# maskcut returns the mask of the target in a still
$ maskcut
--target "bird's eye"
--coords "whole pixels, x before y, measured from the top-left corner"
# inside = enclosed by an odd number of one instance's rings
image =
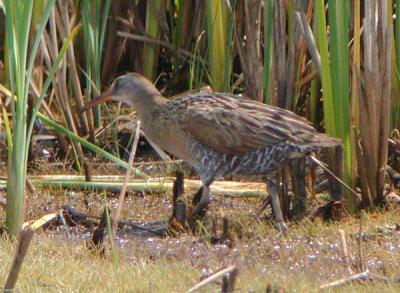
[[[120,79],[116,79],[114,82],[113,88],[114,87],[115,88],[119,88],[121,86],[121,82]]]

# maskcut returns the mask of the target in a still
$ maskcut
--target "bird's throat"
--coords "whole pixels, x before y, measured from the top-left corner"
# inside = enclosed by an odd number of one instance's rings
[[[150,96],[134,101],[133,105],[137,113],[138,117],[142,122],[146,123],[151,123],[151,119],[154,119],[163,107],[164,105],[168,100],[162,96],[160,95],[156,95],[158,96]]]

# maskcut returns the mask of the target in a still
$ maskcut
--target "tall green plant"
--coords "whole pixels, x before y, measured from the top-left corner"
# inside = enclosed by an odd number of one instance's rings
[[[203,37],[204,33],[201,33],[197,38],[196,42],[195,43],[193,53],[194,57],[190,63],[189,78],[189,90],[198,89],[200,88],[203,77],[206,73],[206,65],[200,54],[200,44]]]
[[[351,115],[350,108],[350,80],[349,51],[348,46],[349,40],[348,36],[349,32],[349,19],[350,11],[346,0],[330,0],[328,9],[329,17],[329,24],[331,29],[330,38],[330,61],[333,99],[335,115],[336,132],[336,136],[341,138],[345,148],[344,161],[344,177],[347,183],[355,182],[355,174],[352,174],[352,170],[354,170],[352,157],[355,151],[351,139],[351,132],[350,119]],[[349,202],[350,205],[354,206],[355,202]]]
[[[148,37],[158,38],[160,31],[159,25],[160,21],[160,15],[163,8],[163,1],[157,0],[148,0],[147,2],[146,17],[145,30]],[[154,71],[156,64],[158,60],[158,48],[152,44],[145,43],[143,49],[143,59],[144,61],[143,72],[145,76],[152,80],[154,79]]]
[[[395,32],[395,44],[396,56],[397,68],[400,68],[400,0],[396,0],[396,11]]]
[[[86,62],[85,69],[87,73],[86,89],[90,96],[94,96],[99,94],[92,89],[101,89],[101,62],[102,50],[104,42],[104,37],[110,8],[111,0],[82,0],[82,19],[84,43]],[[100,106],[96,106],[94,109],[94,119],[95,127],[99,127],[101,121],[100,110]]]
[[[393,62],[393,73],[392,71],[394,81],[393,84],[392,104],[391,119],[391,128],[400,128],[400,71],[399,73],[400,65],[400,0],[396,0],[395,3],[396,11],[395,9],[396,16],[394,25],[394,29],[395,33],[394,38],[395,53],[393,57],[395,58],[396,62]],[[391,22],[393,22],[392,18],[387,19]],[[389,15],[393,15],[391,11]],[[392,10],[391,6],[388,7]]]
[[[7,55],[7,62],[9,80],[12,91],[15,95],[12,138],[13,142],[7,145],[13,145],[8,159],[7,206],[6,225],[11,235],[18,234],[22,226],[24,210],[24,194],[26,178],[26,163],[24,154],[27,153],[28,146],[26,141],[27,135],[27,105],[30,74],[32,70],[32,65],[27,72],[29,36],[30,27],[33,8],[33,0],[28,1],[18,0],[20,1],[5,0],[4,4],[6,23]],[[36,36],[40,36],[45,24],[50,14],[51,7],[55,1],[49,1],[46,9],[47,15],[45,15]],[[38,46],[32,50],[31,55],[32,64]]]
[[[223,91],[228,88],[227,81],[228,80],[227,76],[230,76],[230,67],[226,65],[231,63],[230,57],[227,53],[226,47],[229,46],[228,42],[229,32],[232,36],[232,28],[227,27],[232,25],[232,21],[228,23],[227,19],[230,15],[227,7],[224,1],[219,1],[207,0],[206,3],[207,30],[208,34],[208,44],[209,66],[209,71],[212,85],[214,90],[219,91]]]
[[[8,142],[9,149],[8,167],[7,196],[6,226],[10,235],[17,235],[21,229],[24,217],[25,191],[28,152],[33,125],[35,119],[41,102],[50,83],[55,71],[62,59],[62,53],[65,53],[68,41],[64,45],[64,50],[60,53],[47,78],[39,99],[37,100],[33,110],[32,118],[28,125],[27,119],[29,86],[35,58],[42,36],[44,30],[54,4],[55,0],[50,0],[46,2],[41,19],[36,29],[35,37],[29,49],[29,36],[33,11],[33,0],[4,0],[4,9],[6,21],[6,36],[7,44],[6,51],[8,75],[14,103],[13,105],[14,113],[12,123],[12,142]]]
[[[317,35],[321,61],[321,80],[323,91],[324,120],[327,133],[334,136],[341,138],[345,148],[344,167],[345,182],[351,183],[351,177],[352,163],[351,158],[352,148],[350,136],[350,92],[349,88],[350,84],[349,73],[348,32],[348,17],[349,13],[346,9],[348,8],[344,0],[329,1],[329,22],[331,30],[329,47],[331,51],[328,51],[328,38],[326,26],[326,21],[324,0],[315,0],[315,11]],[[348,206],[352,209],[356,208],[354,195],[348,194],[347,199]]]
[[[272,66],[272,59],[273,37],[273,22],[274,18],[273,16],[274,4],[274,0],[264,0],[264,67],[263,71],[264,75],[264,103],[270,103],[270,95],[269,91],[270,87],[270,78]]]

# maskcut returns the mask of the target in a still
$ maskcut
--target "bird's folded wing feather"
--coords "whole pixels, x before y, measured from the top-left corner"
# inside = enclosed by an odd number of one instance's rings
[[[211,105],[194,104],[186,110],[183,121],[183,127],[188,134],[200,143],[218,152],[234,155],[244,154],[251,151],[268,147],[284,141],[299,144],[309,143],[315,139],[316,130],[305,120],[293,113],[289,111],[248,100],[229,97],[221,97],[221,103],[216,102]]]

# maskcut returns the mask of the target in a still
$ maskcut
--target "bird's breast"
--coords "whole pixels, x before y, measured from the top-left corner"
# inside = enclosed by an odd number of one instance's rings
[[[185,161],[192,166],[196,163],[192,153],[190,149],[190,141],[183,131],[178,126],[171,124],[163,124],[163,127],[153,127],[147,124],[143,126],[143,130],[147,137],[149,138],[162,149],[180,159]]]

